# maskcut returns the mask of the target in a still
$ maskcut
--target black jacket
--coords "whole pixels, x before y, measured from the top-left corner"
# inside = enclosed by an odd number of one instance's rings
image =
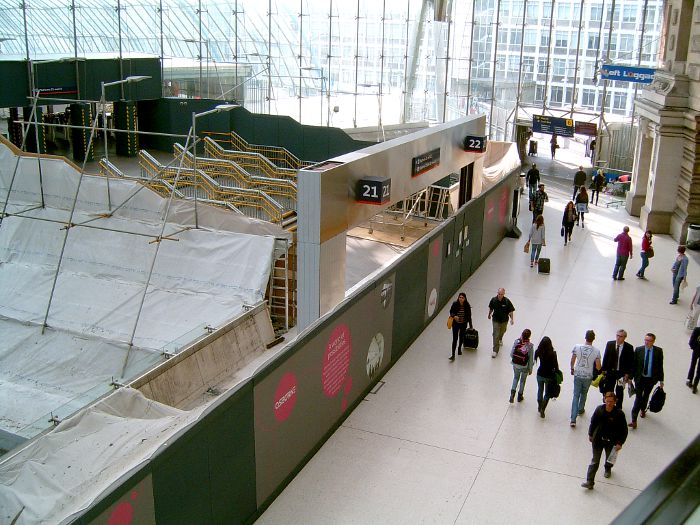
[[[592,415],[588,433],[593,439],[593,444],[599,446],[611,443],[614,445],[622,445],[625,443],[628,433],[626,418],[624,412],[616,407],[610,412],[606,412],[606,407],[604,404],[597,407]]]
[[[537,370],[537,376],[548,379],[555,379],[555,371],[559,369],[556,351],[553,350],[551,354],[547,355],[540,355],[539,350],[537,350],[534,355],[534,359],[539,361],[539,367]]]
[[[465,322],[469,327],[473,327],[471,312],[471,308],[469,303],[466,299],[464,304],[465,312]],[[449,315],[455,317],[459,311],[460,305],[458,299],[452,303]],[[457,321],[456,317],[453,322]]]
[[[654,345],[653,347],[652,368],[651,378],[653,383],[660,381],[664,382],[663,355],[663,349]],[[635,349],[635,369],[634,378],[636,383],[638,383],[642,377],[646,350],[644,346],[640,346]]]
[[[635,361],[633,346],[627,342],[623,343],[622,353],[619,370],[617,369],[618,363],[618,352],[615,340],[607,342],[604,352],[601,370],[606,372],[606,376],[618,379],[626,374],[631,377],[633,376],[635,371],[634,367]]]
[[[695,351],[696,351],[700,350],[700,327],[695,327],[690,337],[689,342],[689,347]]]

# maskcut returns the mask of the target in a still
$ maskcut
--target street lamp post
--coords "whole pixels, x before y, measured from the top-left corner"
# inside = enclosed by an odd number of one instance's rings
[[[105,161],[108,162],[108,150],[107,127],[106,104],[106,88],[112,86],[138,82],[152,78],[151,76],[139,75],[135,76],[129,76],[122,80],[110,82],[101,81],[101,104],[103,120],[104,149]],[[106,169],[107,179],[107,185],[108,207],[109,212],[111,213],[111,198],[109,182],[110,170]]]
[[[220,104],[210,110],[199,113],[192,112],[192,120],[190,132],[192,136],[193,152],[193,175],[194,197],[195,228],[198,228],[197,199],[198,188],[197,167],[197,152],[196,147],[197,143],[196,126],[196,120],[200,117],[217,113],[229,111],[241,106],[237,104]],[[184,151],[180,163],[180,169],[181,169],[184,156]]]

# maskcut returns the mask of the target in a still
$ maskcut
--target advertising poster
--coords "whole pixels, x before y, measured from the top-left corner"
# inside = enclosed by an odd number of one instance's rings
[[[264,502],[342,416],[347,415],[348,409],[389,364],[391,359],[392,331],[395,293],[394,289],[395,279],[393,273],[338,316],[332,323],[312,336],[303,347],[254,385],[255,443],[257,498],[258,505]]]

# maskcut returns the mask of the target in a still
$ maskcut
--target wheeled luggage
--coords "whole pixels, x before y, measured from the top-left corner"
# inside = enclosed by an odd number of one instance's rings
[[[551,273],[550,272],[550,259],[548,258],[540,258],[538,262],[538,273],[547,274]]]
[[[478,348],[479,339],[479,335],[477,330],[473,328],[467,328],[465,332],[466,333],[465,338],[465,347],[474,349]]]

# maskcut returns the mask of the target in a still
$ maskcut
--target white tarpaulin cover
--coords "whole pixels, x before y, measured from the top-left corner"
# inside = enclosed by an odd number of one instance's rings
[[[0,465],[0,523],[9,523],[22,510],[16,525],[59,523],[87,506],[116,479],[153,455],[160,445],[201,415],[203,408],[186,412],[147,399],[137,390],[122,388],[94,405],[81,411],[59,425],[49,433],[36,440]]]
[[[200,229],[187,228],[194,220],[192,202],[174,201],[161,243],[156,242],[169,201],[131,180],[110,179],[94,176],[81,176],[70,164],[58,159],[42,159],[41,179],[46,207],[41,208],[40,180],[36,158],[21,157],[6,211],[16,214],[4,218],[0,227],[0,329],[3,335],[0,350],[0,430],[26,437],[36,434],[34,422],[44,429],[50,411],[61,418],[105,392],[113,379],[128,379],[161,361],[161,349],[171,350],[202,335],[205,325],[216,326],[238,315],[246,304],[255,304],[264,298],[273,256],[274,238],[287,235],[277,226],[198,205]],[[4,207],[17,157],[6,145],[0,143],[0,201]],[[101,215],[109,211],[108,194],[114,212],[108,219]],[[41,330],[48,309],[47,330]],[[67,221],[80,226],[64,229]]]
[[[520,158],[517,149],[517,143],[509,142],[488,141],[487,150],[484,158],[482,191],[489,189],[514,170],[520,168],[521,164]]]

